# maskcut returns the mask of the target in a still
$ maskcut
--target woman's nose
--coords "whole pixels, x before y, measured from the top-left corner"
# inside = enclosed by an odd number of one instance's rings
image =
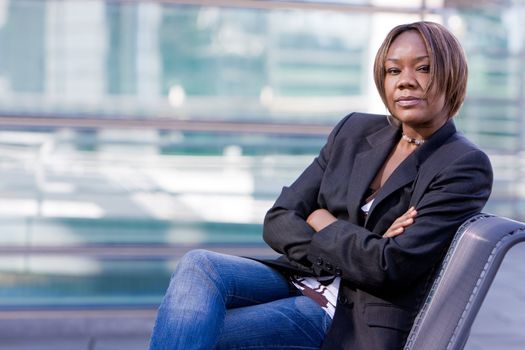
[[[417,86],[417,81],[414,72],[408,71],[410,70],[405,70],[398,75],[398,79],[397,86],[399,88],[413,88]]]

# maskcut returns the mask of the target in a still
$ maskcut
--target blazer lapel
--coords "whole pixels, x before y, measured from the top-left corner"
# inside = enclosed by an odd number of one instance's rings
[[[426,160],[430,156],[451,136],[457,131],[453,122],[449,121],[437,131],[421,146],[401,163],[395,170],[387,180],[383,186],[379,191],[372,206],[369,211],[368,218],[370,217],[375,207],[376,207],[388,196],[395,191],[409,183],[416,180],[420,167]]]
[[[378,192],[370,209],[368,214],[367,221],[371,216],[374,209],[383,200],[392,193],[402,187],[411,182],[415,180],[418,170],[419,166],[418,159],[414,152],[401,163],[394,171],[386,181],[383,186]]]
[[[349,184],[347,201],[348,207],[349,218],[352,223],[357,224],[358,222],[360,208],[363,197],[371,182],[385,161],[397,139],[397,134],[400,132],[398,128],[390,125],[370,135],[366,139],[366,143],[363,147],[363,150],[356,155],[352,169]]]

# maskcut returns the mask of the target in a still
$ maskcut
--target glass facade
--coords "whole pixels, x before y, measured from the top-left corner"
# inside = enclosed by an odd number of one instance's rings
[[[97,118],[160,118],[202,120],[246,120],[332,124],[351,109],[371,110],[369,72],[370,72],[371,42],[376,34],[372,14],[329,11],[263,9],[181,5],[150,2],[134,2],[2,0],[0,9],[5,17],[0,39],[4,54],[0,78],[4,92],[0,112],[17,115],[27,113],[38,116],[93,116]]]
[[[523,145],[525,30],[519,21],[525,13],[525,5],[517,1],[486,1],[478,6],[465,1],[406,1],[398,8],[389,1],[290,1],[288,9],[273,1],[231,5],[228,1],[171,2],[0,0],[0,228],[0,250],[11,257],[0,260],[1,280],[10,285],[0,293],[0,305],[7,307],[94,305],[144,306],[157,304],[176,259],[187,249],[203,246],[240,255],[272,256],[261,240],[261,220],[283,185],[288,185],[315,156],[332,126],[350,111],[386,112],[373,86],[371,70],[374,54],[386,32],[394,25],[424,18],[444,23],[461,39],[470,63],[469,94],[456,125],[490,154],[495,168],[495,190],[486,211],[525,220],[524,186],[521,178]]]

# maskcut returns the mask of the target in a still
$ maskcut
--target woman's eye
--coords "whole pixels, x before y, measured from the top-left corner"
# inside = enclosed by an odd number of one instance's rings
[[[424,66],[420,66],[418,69],[418,71],[428,73],[430,70],[430,66],[428,65],[422,65]]]
[[[394,75],[399,73],[401,71],[397,68],[389,68],[385,71],[389,74],[390,74]]]

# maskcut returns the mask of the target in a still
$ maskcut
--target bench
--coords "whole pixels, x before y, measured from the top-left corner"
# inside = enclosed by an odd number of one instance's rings
[[[407,340],[404,350],[420,349],[431,350],[458,350],[463,349],[469,336],[471,327],[492,282],[508,250],[516,244],[525,241],[525,224],[507,218],[486,214],[479,214],[466,221],[458,230],[437,274],[435,280],[423,306],[417,316]]]

